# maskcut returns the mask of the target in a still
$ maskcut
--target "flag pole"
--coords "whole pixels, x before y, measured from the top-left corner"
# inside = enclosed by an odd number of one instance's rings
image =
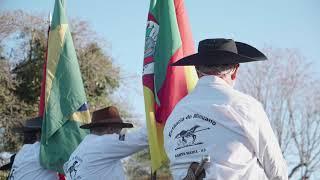
[[[157,171],[152,172],[152,168],[151,171],[151,180],[156,180],[157,178]]]
[[[51,21],[52,15],[51,17],[51,12],[49,12],[48,19],[48,24],[47,39],[46,46],[45,57],[43,67],[43,71],[41,85],[40,95],[39,110],[38,114],[41,118],[42,117],[44,116],[45,100],[45,92],[46,76],[46,72],[47,56],[48,52],[49,34],[51,26]]]

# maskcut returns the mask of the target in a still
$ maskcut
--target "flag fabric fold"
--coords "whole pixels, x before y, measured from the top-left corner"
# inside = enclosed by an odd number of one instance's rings
[[[47,55],[45,83],[45,93],[43,121],[41,138],[40,161],[43,167],[63,173],[63,163],[67,161],[70,155],[88,132],[85,130],[79,128],[80,125],[90,122],[90,114],[88,109],[86,97],[80,70],[67,19],[65,12],[65,7],[64,0],[56,0],[53,15],[51,26],[49,34]]]
[[[194,47],[190,28],[183,0],[151,0],[148,16],[145,41],[145,47],[143,69],[143,86],[146,116],[147,125],[148,129],[149,143],[153,171],[157,170],[167,159],[163,146],[163,128],[168,117],[176,104],[181,99],[191,91],[197,82],[197,76],[194,67],[173,67],[169,65],[184,57],[194,53]]]

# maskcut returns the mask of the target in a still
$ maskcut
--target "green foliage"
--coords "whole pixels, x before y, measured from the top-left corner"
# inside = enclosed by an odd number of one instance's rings
[[[151,175],[151,165],[149,149],[146,149],[135,154],[128,159],[125,164],[126,173],[129,179],[133,180],[135,179],[139,179],[139,177],[150,177]],[[169,168],[169,163],[165,163],[158,171],[157,169],[157,178],[160,179],[172,179]],[[151,178],[147,178],[145,179],[149,179]]]
[[[44,38],[40,38],[34,39],[32,34],[32,38],[30,41],[30,47],[26,58],[22,61],[17,64],[11,73],[14,73],[18,83],[16,93],[20,99],[20,100],[24,101],[29,104],[37,104],[40,96],[41,83],[42,77],[42,70],[45,57],[45,46],[44,33],[38,32],[38,34]]]
[[[5,150],[12,151],[16,149],[19,145],[19,137],[14,135],[11,128],[21,123],[21,118],[31,109],[27,107],[25,103],[19,101],[15,94],[14,95],[16,81],[14,80],[10,71],[10,66],[8,61],[1,55],[0,64],[0,99],[1,103],[0,108],[0,125],[2,132],[0,135],[3,140],[0,144],[0,150]]]
[[[37,115],[41,85],[47,38],[47,33],[44,26],[47,23],[40,18],[21,11],[16,13],[5,12],[0,14],[0,23],[8,26],[0,26],[0,37],[3,37],[0,42],[0,55],[1,59],[0,64],[0,100],[2,103],[0,105],[0,137],[5,140],[0,143],[0,150],[16,151],[21,144],[21,138],[12,131],[13,127],[20,125],[28,118]],[[74,43],[77,53],[84,84],[91,110],[108,105],[115,104],[110,95],[120,86],[120,69],[113,64],[111,57],[104,52],[101,41],[91,37],[94,33],[92,31],[84,21],[75,21],[72,31],[74,38]],[[16,37],[10,41],[22,42],[12,47],[13,55],[5,56],[4,50],[9,48],[5,42],[6,38],[12,36]],[[120,109],[124,114],[128,114],[128,110]]]
[[[88,44],[85,48],[77,49],[78,58],[86,92],[89,101],[92,109],[96,109],[98,107],[102,107],[106,105],[112,104],[112,100],[110,98],[106,98],[119,87],[120,72],[119,68],[114,66],[112,62],[111,57],[105,54],[100,46],[96,42],[92,42],[94,43]]]
[[[0,180],[6,180],[9,172],[5,171],[0,171]]]

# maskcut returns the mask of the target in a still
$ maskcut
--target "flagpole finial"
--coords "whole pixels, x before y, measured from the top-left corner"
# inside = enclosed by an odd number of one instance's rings
[[[49,11],[48,19],[49,27],[51,25],[52,17],[51,11],[50,13]]]

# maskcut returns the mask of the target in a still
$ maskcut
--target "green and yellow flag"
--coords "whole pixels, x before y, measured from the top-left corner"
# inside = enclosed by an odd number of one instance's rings
[[[65,11],[65,5],[64,0],[56,0],[54,10],[49,37],[48,44],[46,73],[45,86],[45,105],[42,129],[40,156],[41,165],[47,168],[58,172],[63,173],[63,164],[68,160],[71,153],[72,153],[88,132],[79,128],[80,125],[90,122],[90,114],[88,110],[86,97],[80,70],[67,19]]]

